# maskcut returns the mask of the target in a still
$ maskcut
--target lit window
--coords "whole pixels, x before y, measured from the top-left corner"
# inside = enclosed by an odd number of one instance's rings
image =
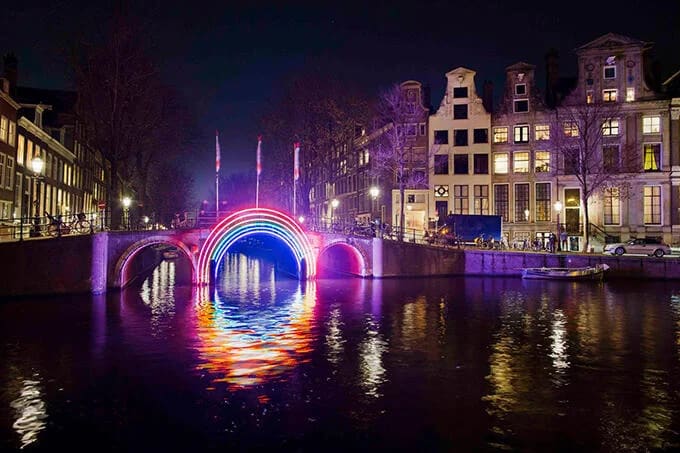
[[[17,164],[23,166],[24,164],[25,141],[25,139],[23,135],[19,134],[18,136],[17,145]]]
[[[635,88],[633,87],[627,87],[626,92],[626,102],[631,102],[635,100]]]
[[[643,144],[643,153],[644,171],[659,171],[661,168],[661,145],[657,143],[655,144]]]
[[[494,174],[508,174],[508,153],[495,153],[494,156]]]
[[[586,103],[588,104],[592,104],[594,101],[594,94],[593,90],[587,90],[586,93]]]
[[[435,198],[448,198],[449,194],[449,186],[447,185],[435,185],[434,188],[434,194]]]
[[[661,224],[661,186],[645,186],[643,194],[643,216],[645,224]]]
[[[604,66],[603,71],[604,79],[615,79],[616,77],[616,66]]]
[[[481,215],[489,215],[489,185],[474,185],[474,214]]]
[[[535,188],[535,221],[550,221],[552,209],[551,202],[551,183],[536,183]]]
[[[13,121],[9,121],[9,130],[8,143],[11,147],[15,145],[16,131],[16,123]]]
[[[508,140],[508,128],[506,127],[495,127],[493,130],[493,143],[506,143]]]
[[[529,183],[522,183],[520,184],[516,184],[514,188],[515,192],[515,221],[526,221],[525,211],[529,209]]]
[[[606,89],[604,90],[603,91],[603,101],[606,102],[616,102],[617,100],[617,89]]]
[[[660,133],[660,116],[650,116],[648,117],[643,117],[643,134],[653,134]]]
[[[8,130],[8,118],[5,116],[1,116],[0,119],[0,141],[7,142]]]
[[[527,173],[529,170],[529,152],[523,151],[519,152],[513,152],[513,168],[515,173]]]
[[[528,143],[529,139],[529,125],[519,125],[514,127],[514,143]]]
[[[502,217],[503,222],[509,222],[509,188],[507,184],[494,185],[494,204],[495,214]]]
[[[576,123],[577,122],[575,122],[570,121],[563,124],[563,128],[564,132],[567,137],[578,137],[579,135],[578,127]]]
[[[535,172],[548,172],[550,169],[550,153],[547,151],[535,151]]]
[[[469,214],[469,185],[454,185],[454,214],[461,214],[465,215]]]
[[[602,127],[602,134],[605,136],[613,136],[619,134],[619,119],[608,119],[603,122]]]
[[[535,139],[538,140],[549,140],[550,138],[550,130],[549,125],[548,125],[542,124],[544,125],[536,125],[535,128]]]
[[[529,110],[529,101],[525,99],[523,100],[515,100],[514,103],[514,112],[517,113],[521,113],[528,112]]]

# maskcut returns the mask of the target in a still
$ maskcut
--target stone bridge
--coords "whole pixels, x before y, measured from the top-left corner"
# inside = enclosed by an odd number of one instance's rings
[[[274,238],[293,254],[296,268],[295,272],[300,279],[313,279],[320,272],[330,270],[361,277],[382,277],[382,241],[371,238],[349,237],[345,235],[307,231],[304,227],[286,214],[272,209],[254,208],[237,212],[223,219],[210,229],[205,228],[155,231],[131,231],[109,232],[99,238],[100,244],[94,248],[104,252],[97,259],[106,261],[94,266],[106,269],[106,288],[123,288],[129,281],[128,267],[135,257],[149,247],[161,244],[174,246],[189,259],[192,270],[192,284],[203,285],[215,283],[218,265],[232,245],[243,239],[253,236],[266,236]]]

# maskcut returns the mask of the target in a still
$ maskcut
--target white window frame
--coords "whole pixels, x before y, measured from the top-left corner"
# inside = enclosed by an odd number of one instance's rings
[[[661,120],[660,116],[643,116],[642,121],[642,134],[657,134],[661,133]]]
[[[9,120],[7,116],[2,115],[1,117],[0,115],[0,141],[5,142],[9,141],[8,140],[8,136]]]
[[[513,102],[513,112],[516,113],[529,113],[530,109],[529,103],[528,99],[515,99]],[[517,108],[517,104],[519,103],[526,103],[526,110],[518,110]]]
[[[550,125],[548,124],[536,124],[535,127],[535,140],[539,141],[546,140],[550,140]],[[541,128],[540,130],[538,129]]]
[[[618,89],[603,89],[602,92],[602,96],[603,102],[618,102]]]
[[[530,152],[527,150],[523,150],[521,151],[517,151],[513,152],[513,173],[528,173],[530,166]],[[526,159],[520,160],[516,159],[520,156],[526,156]]]
[[[8,139],[8,144],[11,146],[15,146],[16,138],[16,122],[12,121],[9,121],[9,125],[8,134],[9,132]]]
[[[621,226],[621,198],[620,191],[618,187],[605,188],[602,202],[603,206],[603,210],[602,214],[603,224],[607,226]],[[618,216],[618,223],[606,223],[607,216],[605,210],[607,207],[607,192],[612,193],[610,192],[615,189],[617,193],[616,196],[612,195],[608,198],[612,199],[612,211],[616,211]],[[616,200],[616,206],[614,206],[614,200]]]
[[[15,159],[11,156],[7,156],[5,164],[6,171],[5,186],[6,189],[11,190],[13,189],[14,180],[15,164]]]
[[[551,159],[550,152],[545,150],[535,150],[534,153],[535,154],[534,159],[534,173],[546,173],[550,171],[550,163]],[[547,155],[547,159],[541,158],[539,160],[539,153]],[[538,170],[540,162],[542,164],[540,168],[543,168],[543,164],[545,164],[545,170]]]
[[[620,126],[618,118],[611,118],[604,121],[602,125],[602,135],[607,137],[612,136],[618,136],[620,133]]]
[[[626,102],[631,102],[635,101],[635,88],[633,87],[627,87],[626,90]]]
[[[648,225],[663,225],[663,193],[661,185],[644,185],[643,188],[643,224]],[[657,222],[647,221],[649,216],[655,215],[652,209],[654,205],[650,206],[649,205],[650,211],[648,215],[648,206],[646,202],[648,198],[645,192],[649,188],[658,188],[658,213],[659,221]],[[653,221],[653,218],[648,219]]]
[[[603,68],[603,79],[608,80],[612,80],[616,79],[617,74],[617,70],[615,65],[605,65]],[[610,70],[608,69],[613,69],[614,73],[615,74],[611,77],[607,77],[607,70]]]
[[[527,96],[527,90],[526,83],[517,83],[519,84],[515,84],[514,91],[515,96]],[[524,93],[519,93],[518,91],[518,87],[523,87],[524,89]]]
[[[499,153],[494,153],[493,158],[493,168],[494,174],[509,174],[509,153],[505,152],[501,152]],[[499,164],[503,165],[501,159],[504,155],[505,161],[504,168],[505,166],[505,171],[499,171]]]
[[[529,141],[529,125],[527,124],[518,124],[520,125],[515,125],[513,128],[513,143],[528,143]],[[526,132],[526,140],[517,140],[518,135],[518,131],[524,131]],[[521,132],[519,133],[520,139],[525,135]]]
[[[509,134],[509,128],[506,126],[500,126],[498,127],[494,127],[493,130],[493,138],[492,136],[493,143],[506,143],[508,142]],[[505,140],[497,140],[497,136],[505,135]]]

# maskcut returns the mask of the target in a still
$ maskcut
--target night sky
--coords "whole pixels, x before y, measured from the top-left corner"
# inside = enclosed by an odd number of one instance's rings
[[[278,95],[284,77],[310,66],[336,71],[345,79],[355,80],[367,95],[376,95],[380,89],[404,80],[416,79],[430,86],[433,106],[439,106],[445,86],[445,73],[461,65],[477,71],[478,89],[486,78],[493,81],[495,95],[501,93],[505,67],[522,60],[537,66],[538,80],[544,80],[543,57],[549,47],[559,50],[561,75],[576,75],[574,49],[610,31],[655,43],[655,54],[661,61],[663,74],[670,74],[680,69],[680,1],[560,2],[457,1],[329,2],[192,1],[152,0],[125,7],[147,31],[165,81],[178,88],[200,125],[198,141],[189,152],[205,159],[191,159],[201,196],[214,185],[214,129],[220,130],[223,171],[240,171],[254,166],[259,112]],[[20,85],[50,88],[71,88],[62,56],[76,29],[83,34],[105,22],[118,2],[54,0],[46,2],[6,2],[0,9],[0,53],[14,52],[19,59]],[[266,168],[266,136],[263,142],[264,172]]]

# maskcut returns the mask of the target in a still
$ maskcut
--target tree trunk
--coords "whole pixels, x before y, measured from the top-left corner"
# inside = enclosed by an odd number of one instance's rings
[[[584,252],[589,252],[590,248],[590,230],[589,213],[587,201],[586,199],[582,200],[584,207],[584,242],[585,240],[584,248],[585,246]]]
[[[117,159],[110,159],[111,167],[111,172],[107,186],[107,209],[110,214],[109,225],[108,223],[109,228],[118,228],[118,226],[122,224],[122,212],[119,199],[118,199],[120,192],[120,187],[118,177],[119,165]]]

